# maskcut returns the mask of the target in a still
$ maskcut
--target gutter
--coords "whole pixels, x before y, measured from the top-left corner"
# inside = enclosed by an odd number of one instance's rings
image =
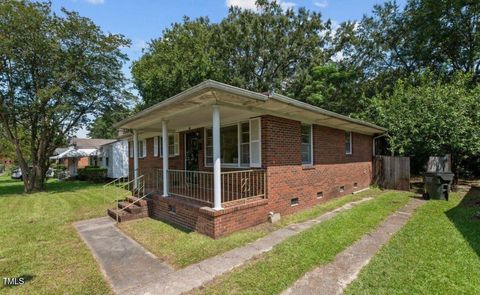
[[[387,130],[386,128],[367,122],[356,119],[330,111],[302,102],[280,94],[272,93],[270,97],[277,100],[293,106],[301,108],[319,113],[328,116],[347,121],[353,123],[376,129],[380,131],[386,132]]]

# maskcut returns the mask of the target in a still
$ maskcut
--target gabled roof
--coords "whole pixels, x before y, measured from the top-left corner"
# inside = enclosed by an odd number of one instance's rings
[[[70,141],[70,145],[74,145],[79,149],[98,148],[102,145],[108,144],[116,141],[116,139],[100,139],[80,138],[72,138]]]
[[[274,93],[266,94],[258,93],[211,80],[207,80],[167,99],[115,124],[114,127],[119,128],[129,128],[133,129],[137,126],[145,125],[147,120],[156,120],[160,118],[174,115],[181,108],[191,100],[193,104],[199,104],[198,98],[208,92],[213,92],[213,99],[217,101],[221,101],[221,95],[217,95],[217,92],[237,99],[241,98],[243,102],[239,106],[266,112],[295,120],[307,120],[318,125],[322,125],[369,134],[375,134],[384,133],[386,129],[377,125],[329,111],[286,96]],[[232,100],[227,103],[231,104]]]

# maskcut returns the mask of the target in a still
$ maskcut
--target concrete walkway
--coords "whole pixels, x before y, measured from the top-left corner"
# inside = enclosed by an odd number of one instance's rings
[[[149,252],[136,242],[121,232],[115,225],[115,221],[108,216],[103,218],[91,219],[75,223],[74,225],[81,237],[93,253],[100,265],[103,273],[115,293],[122,294],[125,289],[141,285],[148,283],[174,271],[172,267],[162,262],[153,254]]]
[[[299,233],[350,209],[354,206],[372,199],[368,197],[357,201],[351,202],[311,220],[301,223],[291,225],[273,232],[266,236],[246,245],[207,259],[174,272],[172,267],[162,262],[136,242],[124,234],[115,226],[115,222],[109,217],[81,221],[74,224],[81,237],[91,250],[99,263],[104,274],[116,294],[180,294],[202,286],[216,277],[244,264],[254,257],[271,250],[275,246],[289,237]]]
[[[284,295],[299,294],[306,295],[310,294],[314,295],[329,294],[342,294],[344,289],[355,279],[363,267],[368,264],[370,260],[385,243],[389,241],[392,236],[405,225],[417,207],[419,207],[425,201],[418,199],[412,199],[407,205],[388,217],[374,232],[366,235],[361,239],[345,250],[337,255],[335,259],[329,264],[318,267],[306,274],[289,288],[282,293]]]

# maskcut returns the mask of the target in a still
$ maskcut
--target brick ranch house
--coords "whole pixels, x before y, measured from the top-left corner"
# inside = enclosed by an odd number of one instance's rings
[[[172,223],[217,238],[267,221],[270,212],[288,214],[311,207],[327,200],[367,188],[372,180],[373,137],[385,132],[384,128],[335,113],[277,94],[261,94],[213,81],[208,80],[116,124],[123,132],[130,132],[129,145],[129,166],[134,178],[142,178],[148,199],[148,213],[150,217]]]

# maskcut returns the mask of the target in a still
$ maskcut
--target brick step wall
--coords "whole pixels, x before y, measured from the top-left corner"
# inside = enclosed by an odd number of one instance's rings
[[[121,222],[132,220],[140,218],[148,217],[148,208],[147,201],[143,199],[144,200],[140,200],[134,196],[129,196],[123,201],[118,203],[118,208],[112,208],[107,210],[107,214],[114,219],[117,220],[117,213],[118,215],[118,221]],[[117,211],[124,208],[126,208],[125,210]]]

